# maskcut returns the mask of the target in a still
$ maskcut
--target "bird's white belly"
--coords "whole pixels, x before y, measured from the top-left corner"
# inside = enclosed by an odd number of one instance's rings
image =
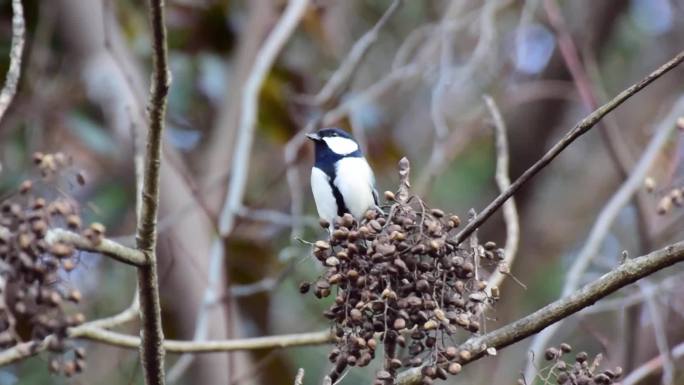
[[[375,205],[373,193],[374,185],[374,177],[371,169],[366,160],[361,157],[350,157],[341,159],[337,163],[335,185],[339,190],[350,213],[357,219],[361,218],[366,211]]]
[[[337,215],[337,206],[329,180],[329,177],[320,169],[313,166],[311,174],[311,186],[319,217],[324,219],[332,224],[334,219]]]

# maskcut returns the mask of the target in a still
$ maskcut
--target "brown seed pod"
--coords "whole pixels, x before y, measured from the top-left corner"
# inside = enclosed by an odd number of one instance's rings
[[[60,363],[58,359],[54,358],[50,360],[49,367],[49,371],[54,374],[58,374],[60,373],[62,369],[62,365]]]
[[[391,374],[387,371],[385,370],[381,370],[377,372],[376,378],[380,380],[385,381],[389,380],[393,378]]]
[[[340,262],[338,258],[334,257],[328,257],[325,262],[327,266],[335,266],[339,265]]]
[[[82,297],[80,291],[73,289],[75,290],[70,290],[67,296],[67,299],[72,302],[74,303],[78,303],[81,301]]]
[[[64,258],[68,257],[72,254],[74,250],[72,246],[68,244],[60,242],[59,242],[52,244],[50,248],[50,253],[54,255],[55,257],[60,258]]]
[[[396,318],[393,324],[394,329],[397,330],[402,330],[406,328],[406,321],[402,318]]]
[[[448,226],[454,228],[460,226],[461,222],[460,218],[456,215],[452,215],[451,217],[450,215],[448,222],[447,221]]]
[[[75,356],[79,359],[85,359],[86,355],[86,351],[85,348],[81,347],[77,348],[74,351]]]
[[[83,372],[86,368],[86,364],[85,360],[81,359],[77,359],[74,361],[76,372],[79,373]]]
[[[438,328],[439,326],[439,325],[436,321],[432,320],[427,320],[423,325],[423,329],[426,330],[433,330]]]
[[[577,361],[575,362],[582,363],[587,361],[588,356],[586,352],[579,352],[576,356],[575,360]]]
[[[20,194],[24,195],[31,191],[32,187],[32,182],[29,180],[25,180],[27,181],[22,182],[19,188],[19,190]]]
[[[448,367],[448,372],[453,375],[456,375],[460,373],[462,369],[462,365],[456,362],[452,362],[454,363],[450,363]]]
[[[96,222],[95,222],[90,225],[90,229],[92,230],[94,234],[100,236],[104,235],[106,229],[105,226],[100,223]]]
[[[441,218],[445,216],[444,211],[435,208],[430,211],[431,215],[437,218]]]
[[[67,225],[69,229],[74,230],[78,230],[81,226],[81,221],[80,217],[74,214],[70,214],[72,215],[67,216]]]
[[[384,193],[384,197],[386,201],[395,201],[396,198],[394,193],[390,191],[385,191]]]
[[[369,221],[368,224],[369,227],[373,232],[378,233],[382,230],[382,226],[378,220],[372,219],[374,220]]]
[[[545,359],[549,361],[553,360],[559,357],[560,355],[560,353],[558,349],[552,347],[545,349]]]
[[[34,152],[32,156],[32,157],[34,164],[38,165],[43,161],[44,155],[42,152]]]
[[[70,377],[77,373],[76,366],[76,365],[74,361],[65,361],[62,366],[62,370],[63,374],[67,377]]]
[[[62,262],[62,267],[65,271],[69,272],[74,270],[77,267],[72,259],[63,259]]]
[[[81,171],[79,171],[76,175],[76,180],[78,184],[82,186],[86,184],[86,180],[83,172]]]

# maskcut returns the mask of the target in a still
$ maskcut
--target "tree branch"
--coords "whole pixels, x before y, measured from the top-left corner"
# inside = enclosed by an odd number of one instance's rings
[[[681,97],[675,104],[669,114],[658,126],[656,133],[647,146],[629,177],[616,192],[600,212],[589,234],[585,243],[574,259],[572,265],[569,270],[561,294],[562,298],[571,294],[577,289],[586,270],[590,266],[613,223],[624,206],[629,203],[633,195],[642,186],[643,181],[657,156],[661,153],[661,150],[676,127],[676,120],[684,109],[684,97]],[[550,339],[559,327],[560,323],[545,330],[534,338],[531,349],[534,353],[533,357],[536,362],[541,359],[542,352]],[[536,370],[534,362],[529,361],[524,376],[529,379]]]
[[[10,62],[8,71],[6,75],[5,85],[0,92],[0,120],[1,120],[12,101],[15,95],[21,73],[21,66],[23,50],[25,42],[25,24],[23,8],[21,0],[12,0],[12,9],[13,13],[12,22],[12,40],[10,52]]]
[[[296,375],[294,383],[294,385],[303,385],[303,380],[305,373],[305,372],[303,368],[299,368]]]
[[[62,229],[57,228],[49,230],[46,236],[46,241],[50,244],[58,242],[65,242],[72,245],[79,250],[99,253],[123,263],[139,267],[149,265],[150,262],[147,255],[141,251],[136,249],[130,248],[108,239],[102,239],[99,243],[95,244],[88,239],[76,233]]]
[[[630,373],[619,383],[622,385],[635,385],[639,383],[647,377],[655,372],[662,369],[666,359],[662,354],[661,354],[648,361],[641,366]],[[673,359],[681,359],[684,355],[684,343],[680,343],[669,352]]]
[[[458,347],[458,351],[467,350],[473,355],[470,359],[462,361],[462,366],[486,356],[486,348],[494,347],[499,350],[524,339],[565,318],[593,304],[623,287],[635,282],[647,276],[684,260],[684,241],[683,241],[634,259],[629,260],[590,284],[586,285],[572,294],[548,305],[525,317],[484,335],[471,338]],[[400,385],[416,385],[420,383],[420,368],[414,368],[401,374],[396,382]]]
[[[262,85],[280,51],[294,31],[309,4],[309,0],[291,0],[279,21],[265,41],[263,46],[257,54],[253,69],[246,81],[242,94],[242,112],[238,129],[238,137],[235,146],[229,185],[220,218],[219,228],[221,235],[225,236],[232,231],[236,214],[242,206],[242,202],[247,180],[248,172],[249,156],[251,152],[258,109],[258,96]]]
[[[356,70],[367,53],[379,37],[379,33],[389,20],[399,8],[403,0],[394,0],[374,26],[363,35],[353,46],[349,53],[344,59],[338,68],[328,80],[319,92],[312,98],[311,103],[319,106],[327,104],[337,97],[348,87],[353,76]]]
[[[172,353],[208,353],[282,348],[325,344],[333,341],[333,336],[328,330],[323,331],[230,340],[194,341],[164,340],[163,345],[165,350]],[[69,330],[69,338],[88,340],[122,348],[137,349],[142,345],[139,337],[107,330],[94,326],[94,321]],[[51,335],[41,341],[33,341],[22,343],[0,352],[0,366],[7,365],[35,355],[47,349],[51,340],[55,337]]]
[[[657,79],[680,64],[684,59],[684,51],[683,51],[643,79],[623,91],[614,98],[587,116],[575,125],[570,131],[533,165],[511,184],[510,188],[503,192],[496,198],[455,236],[455,242],[460,243],[479,227],[509,198],[534,176],[545,167],[569,145],[592,128],[607,114]]]
[[[504,249],[504,258],[501,264],[488,279],[487,290],[490,295],[493,287],[500,287],[506,276],[506,272],[510,270],[514,261],[517,252],[520,234],[519,219],[514,199],[512,198],[504,203],[503,208],[504,220],[506,227],[506,239]],[[485,95],[484,99],[488,109],[494,121],[494,125],[497,157],[495,178],[498,186],[501,191],[505,191],[510,187],[509,168],[509,159],[508,142],[506,132],[506,127],[503,118],[499,109],[494,101],[489,95]]]
[[[243,203],[249,171],[250,157],[256,129],[256,122],[259,108],[258,101],[259,92],[278,55],[296,29],[307,8],[309,0],[291,0],[278,22],[266,39],[254,59],[254,67],[249,74],[242,90],[241,112],[236,144],[233,155],[229,184],[219,220],[219,236],[212,243],[209,261],[208,281],[203,300],[196,320],[193,341],[198,342],[205,340],[208,332],[209,322],[209,310],[221,297],[219,293],[223,290],[220,283],[225,255],[222,237],[227,237],[233,230],[236,218],[244,207]],[[195,357],[191,355],[183,355],[169,371],[169,382],[176,382],[189,367]]]
[[[164,349],[156,258],[157,218],[158,212],[162,135],[164,124],[167,96],[171,81],[167,58],[167,47],[163,0],[149,0],[149,19],[152,31],[153,71],[148,110],[149,128],[147,135],[147,144],[144,168],[144,176],[140,216],[136,234],[137,248],[148,257],[149,264],[138,268],[138,281],[141,323],[141,361],[146,385],[164,385]]]

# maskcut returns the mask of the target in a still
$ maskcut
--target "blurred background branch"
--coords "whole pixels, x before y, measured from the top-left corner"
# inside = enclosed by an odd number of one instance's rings
[[[5,79],[4,85],[0,93],[0,121],[14,98],[18,85],[21,73],[22,58],[25,42],[25,31],[26,29],[24,17],[24,10],[21,0],[12,0],[12,36],[10,52],[9,51],[10,62]]]

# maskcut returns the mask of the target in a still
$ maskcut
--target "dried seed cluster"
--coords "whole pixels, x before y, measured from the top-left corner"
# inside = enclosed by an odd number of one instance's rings
[[[538,372],[537,377],[544,381],[544,383],[556,383],[560,385],[568,384],[585,385],[609,385],[615,383],[622,376],[623,372],[622,367],[617,367],[612,370],[598,370],[602,359],[601,353],[597,355],[590,361],[587,352],[580,352],[576,354],[574,360],[569,357],[572,350],[571,346],[567,343],[563,343],[558,347],[551,347],[545,350],[545,358],[550,364]],[[524,385],[525,381],[521,378],[517,383]]]
[[[59,270],[72,271],[77,265],[77,254],[73,245],[63,242],[48,242],[47,236],[51,228],[64,226],[74,231],[81,231],[81,220],[76,205],[67,198],[47,199],[34,192],[34,182],[27,180],[20,184],[17,195],[0,202],[0,348],[7,348],[24,341],[33,340],[39,341],[53,334],[48,341],[48,350],[61,355],[50,362],[51,370],[69,375],[79,372],[85,365],[85,351],[69,346],[66,340],[67,328],[82,324],[86,320],[82,313],[67,312],[67,303],[79,303],[82,296],[78,290],[58,287]],[[44,179],[54,177],[67,162],[65,156],[36,153],[34,160]],[[95,224],[83,231],[94,241],[100,239],[104,230],[102,225]]]
[[[684,188],[673,188],[660,198],[658,202],[657,209],[658,214],[663,215],[667,214],[675,207],[680,207],[684,206]]]
[[[677,187],[658,191],[655,180],[651,177],[647,177],[644,181],[644,188],[647,193],[656,195],[658,198],[656,210],[659,215],[665,215],[671,212],[673,208],[684,206],[684,187]]]
[[[325,266],[325,273],[314,283],[304,283],[299,286],[302,293],[312,290],[316,297],[323,298],[335,293],[335,301],[323,314],[332,321],[337,343],[328,358],[335,364],[329,375],[334,382],[348,366],[367,366],[375,356],[380,341],[384,345],[384,367],[376,376],[375,384],[392,384],[401,368],[422,367],[423,383],[430,384],[436,379],[446,379],[448,374],[458,374],[461,370],[461,362],[471,359],[471,352],[457,349],[453,336],[459,329],[476,334],[482,327],[482,309],[496,301],[485,293],[486,281],[482,280],[477,261],[487,261],[496,266],[504,254],[492,241],[480,246],[475,239],[467,245],[456,245],[452,240],[455,229],[462,223],[458,216],[445,214],[441,209],[427,209],[420,197],[412,196],[400,200],[391,192],[386,192],[387,213],[371,210],[358,223],[349,213],[337,219],[329,240],[314,243],[313,256]],[[406,357],[399,357],[398,348],[406,348]]]

